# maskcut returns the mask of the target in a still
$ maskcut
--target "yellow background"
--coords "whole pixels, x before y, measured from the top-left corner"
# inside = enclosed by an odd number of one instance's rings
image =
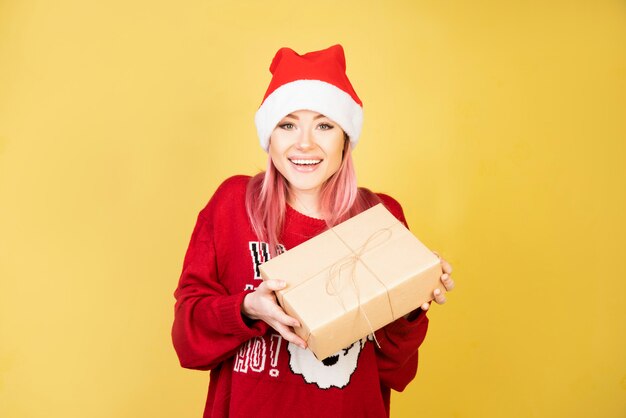
[[[404,393],[393,395],[392,417],[588,417],[623,418],[626,414],[626,269],[624,265],[626,196],[626,2],[617,0],[500,2],[483,0],[376,2],[136,1],[7,0],[0,2],[0,416],[4,418],[57,417],[201,417],[208,374],[180,369],[169,339],[174,290],[195,217],[222,179],[236,173],[252,174],[265,167],[265,157],[257,142],[252,118],[269,81],[268,63],[281,45],[304,52],[342,43],[346,50],[349,76],[365,105],[364,133],[355,153],[360,184],[395,196],[403,205],[414,233],[453,263],[458,286],[446,305],[434,307],[417,378]]]

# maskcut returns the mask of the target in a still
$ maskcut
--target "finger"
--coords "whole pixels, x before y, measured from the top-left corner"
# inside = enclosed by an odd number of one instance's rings
[[[282,280],[277,280],[271,279],[273,280],[268,280],[263,282],[259,287],[264,286],[264,288],[269,290],[270,291],[276,291],[281,290],[286,287],[286,282]]]
[[[454,281],[449,274],[443,274],[441,277],[441,281],[444,286],[446,289],[446,291],[450,291],[454,289],[455,285]]]
[[[453,270],[451,265],[445,260],[442,258],[440,258],[443,271],[443,272],[448,274],[449,275],[451,274]]]
[[[430,303],[427,302],[421,305],[421,309],[424,311],[428,311],[429,307],[430,307]]]
[[[298,346],[303,349],[306,349],[306,342],[300,337],[291,330],[291,328],[279,323],[272,327],[281,334],[281,336],[286,340]]]
[[[434,292],[434,299],[437,304],[444,304],[446,301],[447,300],[445,296],[441,290],[439,289],[435,289]]]
[[[298,320],[286,314],[280,306],[277,306],[276,312],[274,313],[273,318],[276,321],[286,326],[293,327],[300,327],[300,324]]]

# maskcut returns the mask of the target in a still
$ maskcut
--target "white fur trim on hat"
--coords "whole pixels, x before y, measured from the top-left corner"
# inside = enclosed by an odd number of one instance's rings
[[[282,118],[292,112],[300,110],[309,110],[321,113],[341,126],[349,137],[352,148],[356,146],[361,132],[363,116],[363,109],[348,93],[329,83],[318,80],[297,80],[278,87],[264,101],[256,113],[255,122],[261,145],[266,152],[269,147],[270,135]]]

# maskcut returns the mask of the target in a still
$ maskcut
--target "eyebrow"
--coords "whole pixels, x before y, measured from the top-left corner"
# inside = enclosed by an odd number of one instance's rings
[[[292,114],[288,114],[284,117],[289,117],[293,118],[297,120],[299,120],[299,119],[296,115]],[[322,114],[318,114],[314,119],[315,120],[322,118],[325,118],[326,116]]]

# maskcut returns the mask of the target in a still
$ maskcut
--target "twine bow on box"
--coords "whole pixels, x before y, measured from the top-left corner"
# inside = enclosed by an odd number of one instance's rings
[[[326,294],[338,297],[344,311],[348,311],[340,294],[343,287],[342,278],[342,271],[346,268],[350,268],[349,279],[349,283],[351,284],[357,299],[357,304],[362,315],[366,321],[377,347],[381,348],[375,334],[375,331],[361,303],[359,287],[356,282],[356,265],[359,261],[380,284],[384,287],[392,320],[396,319],[391,301],[389,295],[389,290],[386,285],[369,267],[362,259],[362,256],[366,251],[371,250],[383,244],[389,240],[393,234],[392,229],[388,227],[379,230],[370,235],[363,245],[356,251],[349,246],[333,228],[329,230],[353,253],[339,260],[330,267],[326,283]],[[307,343],[311,334],[310,330],[306,339]]]

